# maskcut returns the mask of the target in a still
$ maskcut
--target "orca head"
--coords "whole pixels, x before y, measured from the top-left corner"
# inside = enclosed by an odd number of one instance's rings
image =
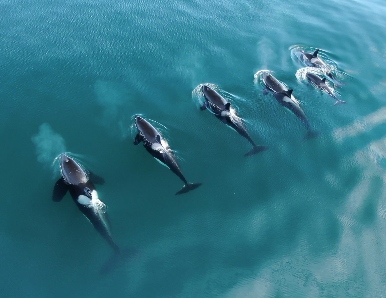
[[[209,99],[210,98],[210,94],[213,93],[213,88],[212,90],[209,86],[205,85],[202,85],[201,90],[201,91],[206,99]]]
[[[81,165],[72,158],[65,153],[60,154],[60,166],[61,174],[66,183],[74,185],[77,185],[82,183],[86,183],[89,179],[89,178],[86,172]]]
[[[268,76],[270,76],[270,75],[269,71],[262,71],[261,76],[262,79],[265,85]]]
[[[135,124],[138,129],[140,129],[140,127],[141,123],[145,121],[144,118],[140,117],[142,116],[136,115],[135,118]]]
[[[145,140],[151,143],[159,142],[158,141],[159,137],[160,139],[160,135],[159,133],[148,121],[141,117],[142,116],[137,115],[135,118],[135,123],[138,130]]]
[[[267,72],[268,73],[263,73],[262,76],[263,82],[266,87],[267,87],[271,90],[272,90],[272,86],[275,81],[275,79],[272,75],[271,73]]]

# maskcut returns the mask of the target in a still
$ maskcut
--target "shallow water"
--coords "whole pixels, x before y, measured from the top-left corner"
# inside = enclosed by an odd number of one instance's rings
[[[386,73],[385,8],[383,1],[334,1],[324,2],[247,1],[210,3],[203,1],[156,1],[148,4],[143,1],[21,1],[0,0],[2,35],[0,69],[0,127],[3,140],[0,178],[2,182],[2,213],[0,224],[1,297],[107,297],[280,297],[379,297],[385,294],[386,201],[384,188],[386,161],[385,115]],[[66,151],[74,153],[83,166],[104,177],[106,183],[97,187],[100,199],[107,205],[115,239],[119,245],[137,252],[103,276],[99,272],[113,252],[80,213],[68,195],[60,204],[51,201],[53,187],[59,176],[59,168],[51,166],[55,156]],[[201,187],[187,194],[174,196],[183,184],[173,173],[158,164],[141,145],[133,146],[132,118],[135,113],[154,120],[178,156],[183,171],[189,181],[204,183]],[[334,106],[331,98],[295,76],[299,66],[290,56],[293,45],[320,49],[344,74],[342,86],[336,89],[347,105]],[[247,158],[242,156],[252,148],[248,142],[209,113],[198,109],[196,86],[210,82],[236,107],[255,143],[270,146],[269,150]],[[272,95],[264,95],[262,86],[254,82],[254,74],[261,69],[269,69],[294,92],[319,137],[308,141],[303,140],[305,129],[295,116],[279,105]]]

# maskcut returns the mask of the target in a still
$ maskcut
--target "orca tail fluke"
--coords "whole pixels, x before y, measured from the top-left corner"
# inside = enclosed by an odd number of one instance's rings
[[[243,155],[246,156],[250,156],[264,151],[268,149],[269,148],[268,146],[258,145],[259,146],[254,146],[253,149],[245,154]]]
[[[127,249],[119,250],[114,250],[114,254],[105,262],[100,270],[100,274],[103,275],[110,273],[121,265],[130,258],[134,257],[137,253],[137,250],[132,248],[125,248]]]
[[[335,103],[334,104],[334,105],[345,104],[346,102],[347,101],[337,99]]]
[[[319,134],[319,132],[312,130],[308,130],[306,135],[305,135],[304,139],[307,140],[317,137]]]
[[[177,192],[176,195],[177,195],[181,194],[186,193],[197,188],[203,184],[201,183],[186,183],[182,188],[182,189]]]

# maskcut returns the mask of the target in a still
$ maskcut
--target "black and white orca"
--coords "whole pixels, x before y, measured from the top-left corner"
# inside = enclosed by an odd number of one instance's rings
[[[311,84],[325,92],[335,99],[336,101],[334,105],[346,103],[346,102],[337,98],[332,89],[326,83],[326,78],[322,78],[315,74],[310,72],[306,72],[306,77]]]
[[[293,95],[293,90],[287,88],[285,84],[281,82],[270,73],[265,71],[262,75],[262,80],[267,90],[269,90],[280,104],[285,107],[289,110],[302,121],[306,128],[307,132],[306,138],[310,138],[316,136],[317,132],[313,131],[305,114],[301,107],[299,102]]]
[[[201,185],[201,183],[189,183],[184,176],[178,164],[174,153],[169,146],[166,140],[162,136],[160,132],[146,120],[140,116],[136,115],[135,118],[135,124],[138,131],[134,141],[134,145],[137,145],[142,142],[146,150],[157,160],[166,166],[184,182],[184,186],[175,195],[182,194],[195,189]]]
[[[236,113],[235,109],[231,108],[231,103],[227,101],[217,92],[213,89],[206,85],[204,85],[200,88],[206,101],[204,103],[200,108],[202,111],[207,109],[212,113],[220,120],[224,123],[232,128],[251,143],[253,147],[253,149],[245,154],[245,156],[249,156],[263,151],[269,148],[267,146],[257,145],[255,143],[252,139],[247,131],[243,121]]]
[[[61,175],[62,176],[56,183],[54,187],[52,199],[57,202],[61,201],[67,192],[68,191],[79,209],[93,225],[93,226],[112,248],[116,253],[120,253],[120,249],[113,239],[110,230],[110,224],[106,210],[106,206],[99,198],[95,187],[93,181],[98,184],[104,184],[104,179],[86,171],[81,165],[67,154],[63,153],[56,158],[59,160]]]
[[[300,58],[306,66],[320,68],[329,79],[335,84],[341,85],[342,83],[338,81],[334,75],[331,70],[331,67],[326,63],[318,56],[319,50],[320,49],[316,49],[313,53],[308,53],[302,50],[300,51],[301,53]]]

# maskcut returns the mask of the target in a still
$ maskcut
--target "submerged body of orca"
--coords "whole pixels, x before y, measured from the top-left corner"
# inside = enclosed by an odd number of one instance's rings
[[[91,173],[86,172],[81,165],[65,153],[61,153],[57,158],[59,160],[61,173],[62,177],[56,182],[53,192],[53,196],[52,199],[57,202],[61,201],[67,192],[69,192],[73,200],[79,209],[93,225],[93,226],[112,248],[117,253],[121,252],[118,246],[114,241],[111,235],[110,226],[105,204],[99,200],[98,194],[94,185],[93,181],[98,184],[104,184],[104,179]]]
[[[326,79],[324,78],[322,78],[315,74],[310,72],[306,72],[306,77],[311,84],[328,94],[337,101],[335,103],[334,105],[346,103],[346,102],[337,98],[333,91],[326,83]]]
[[[159,131],[146,120],[139,116],[135,116],[135,124],[138,131],[134,141],[134,145],[137,145],[142,142],[145,148],[153,157],[166,166],[184,182],[184,186],[175,195],[185,193],[198,187],[202,184],[200,183],[189,183],[184,176],[178,164],[174,152],[170,148],[166,140],[162,136]]]
[[[211,112],[220,120],[224,123],[232,128],[251,143],[253,147],[253,149],[244,155],[247,156],[255,154],[263,151],[269,148],[267,146],[257,145],[255,143],[251,138],[249,134],[246,129],[242,119],[238,117],[234,109],[231,108],[231,104],[225,100],[226,99],[213,89],[208,86],[204,85],[200,88],[204,96],[205,100],[204,104],[199,108],[202,110],[208,109]]]
[[[267,72],[262,74],[262,80],[267,90],[269,90],[280,104],[285,107],[289,110],[296,116],[300,119],[307,129],[307,133],[306,138],[310,138],[316,136],[318,133],[312,130],[308,120],[297,99],[293,95],[293,90],[288,88],[271,74]]]

